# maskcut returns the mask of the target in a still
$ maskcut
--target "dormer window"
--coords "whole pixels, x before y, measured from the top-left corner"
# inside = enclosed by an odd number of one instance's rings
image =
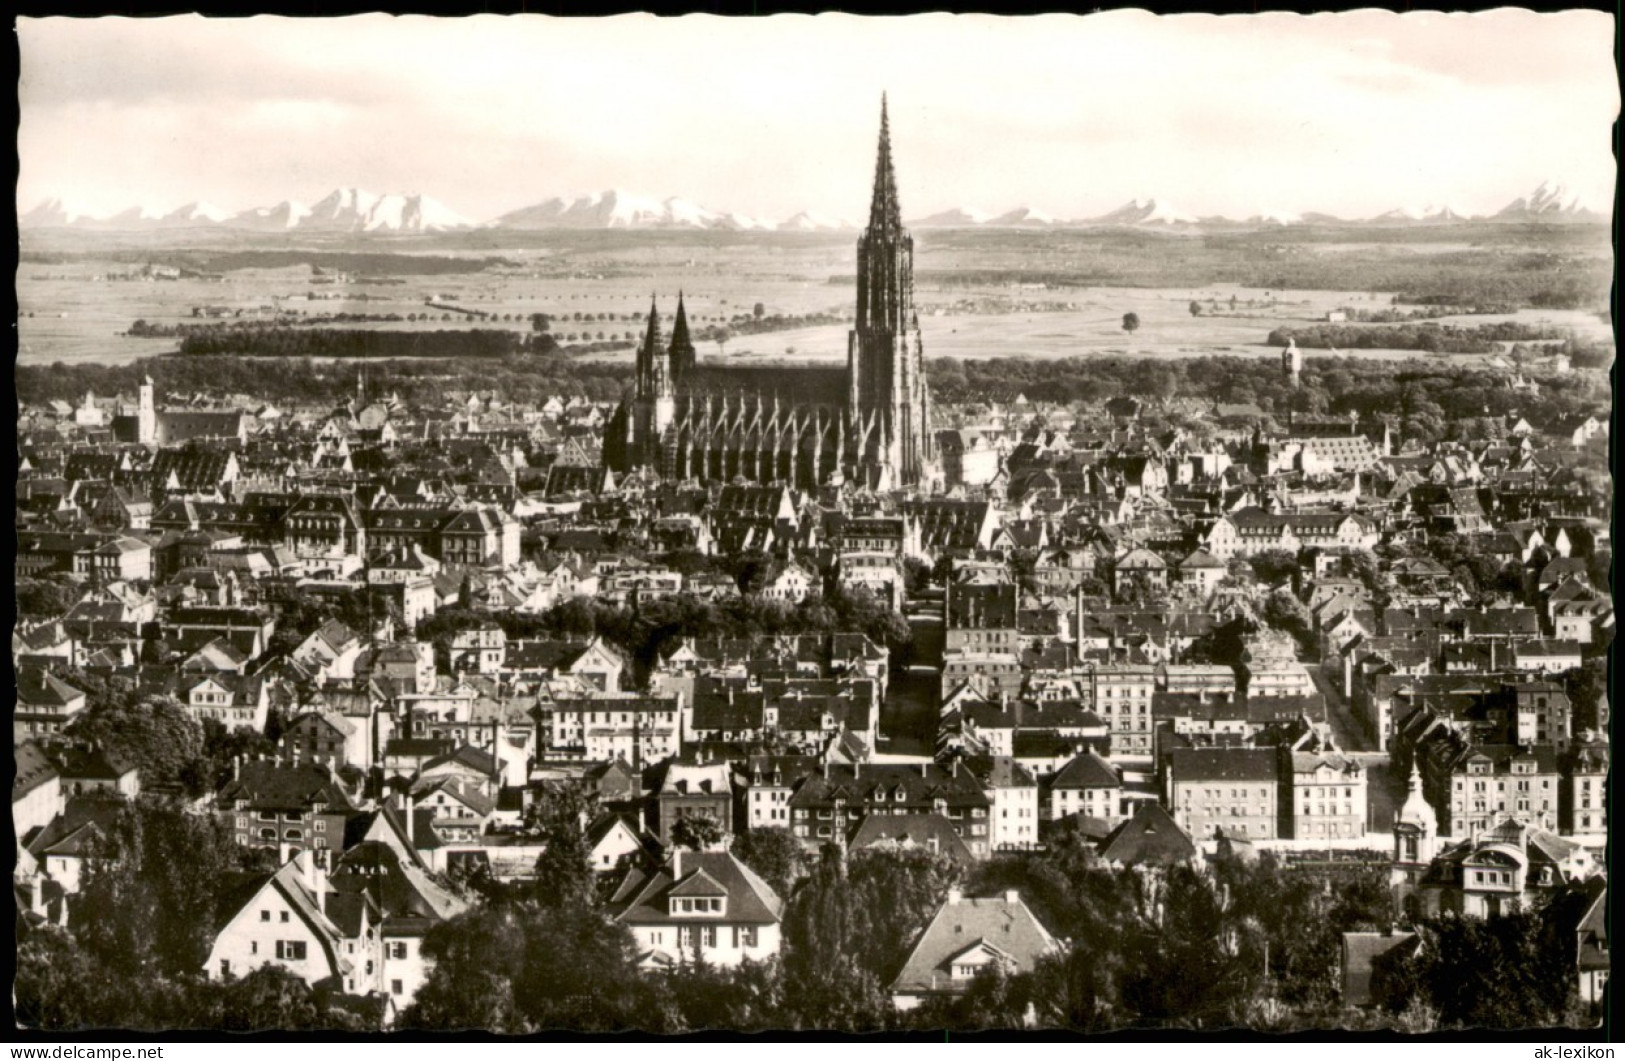
[[[690,916],[709,916],[720,917],[726,912],[726,899],[722,897],[688,897],[674,897],[670,899],[669,913],[673,916],[685,915]]]

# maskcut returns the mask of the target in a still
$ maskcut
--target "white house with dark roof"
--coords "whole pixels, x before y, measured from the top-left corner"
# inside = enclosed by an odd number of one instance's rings
[[[727,851],[694,852],[677,847],[663,866],[652,872],[632,868],[611,899],[614,920],[630,929],[640,952],[639,966],[652,970],[693,962],[696,955],[713,966],[736,966],[746,959],[765,960],[779,952],[783,901],[763,879]]]
[[[1122,811],[1123,782],[1117,769],[1092,750],[1086,750],[1063,766],[1048,782],[1048,817],[1057,821],[1074,814],[1081,813],[1114,826],[1126,819]]]
[[[381,919],[377,929],[382,957],[378,982],[398,1011],[411,1003],[434,965],[423,951],[424,938],[433,927],[467,910],[469,903],[437,883],[415,856],[405,856],[395,844],[366,840],[349,849],[334,867],[329,882],[334,893],[364,896],[371,901]]]
[[[203,971],[212,980],[240,977],[264,965],[278,965],[313,986],[326,981],[335,983],[344,994],[363,995],[380,991],[383,961],[377,928],[382,920],[376,905],[366,893],[334,893],[328,883],[325,858],[304,850],[273,873],[249,875],[221,900],[221,921]]]
[[[978,975],[993,968],[1002,968],[1006,974],[1032,973],[1040,958],[1059,951],[1061,946],[1013,890],[992,898],[967,898],[957,889],[951,889],[912,951],[890,989],[895,1007],[904,1012],[934,997],[954,997],[966,991]]]
[[[24,667],[17,670],[13,722],[14,744],[36,737],[59,733],[86,705],[86,694],[61,680],[42,667]]]

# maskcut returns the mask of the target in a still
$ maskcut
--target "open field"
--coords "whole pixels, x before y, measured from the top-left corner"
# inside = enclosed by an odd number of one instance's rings
[[[229,315],[432,314],[435,319],[341,325],[388,329],[497,328],[530,331],[529,316],[546,312],[563,343],[640,335],[652,292],[669,315],[680,289],[698,331],[762,305],[766,314],[852,313],[854,246],[850,233],[785,234],[646,232],[511,233],[487,231],[412,239],[357,241],[172,234],[142,247],[117,234],[25,234],[17,280],[20,362],[125,362],[176,348],[176,339],[120,336],[138,318],[153,324],[198,323],[193,307],[219,307]],[[1530,272],[1557,277],[1584,295],[1576,308],[1524,308],[1512,314],[1441,318],[1441,323],[1477,324],[1509,319],[1573,329],[1578,337],[1607,340],[1611,332],[1601,318],[1612,262],[1606,231],[1578,225],[1532,231],[1506,226],[1464,225],[1417,229],[1302,229],[1177,234],[1134,230],[1038,231],[930,230],[916,234],[916,298],[929,357],[1197,356],[1217,353],[1274,356],[1264,339],[1274,328],[1322,321],[1331,309],[1387,307],[1395,293],[1428,294],[1436,274],[1439,291],[1492,289],[1502,279],[1526,294]],[[724,348],[704,343],[701,356],[837,361],[846,357],[846,325],[834,324],[733,338]],[[97,279],[150,262],[219,274],[222,278],[151,281]],[[345,269],[390,283],[315,284],[312,265]],[[424,303],[432,301],[514,319],[481,320]],[[1416,351],[1359,350],[1364,359],[1410,359]],[[1132,311],[1141,323],[1133,334],[1123,331],[1123,315]],[[1327,277],[1345,281],[1344,290],[1309,286]],[[1190,314],[1191,301],[1203,302],[1202,316]],[[1257,277],[1284,284],[1256,287]]]

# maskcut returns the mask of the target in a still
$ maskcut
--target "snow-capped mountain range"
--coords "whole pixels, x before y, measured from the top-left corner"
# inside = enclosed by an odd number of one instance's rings
[[[1495,218],[1511,220],[1544,219],[1592,219],[1596,216],[1581,204],[1578,197],[1572,195],[1561,183],[1546,180],[1529,195],[1515,200],[1496,214]]]
[[[810,230],[852,227],[845,222],[803,211],[780,223],[739,214],[714,211],[681,197],[660,199],[614,190],[604,192],[572,199],[554,198],[499,216],[484,227],[515,230],[566,229],[621,229],[670,228],[744,230]]]
[[[780,222],[710,209],[680,197],[659,198],[612,190],[568,199],[554,197],[477,224],[424,194],[373,194],[358,188],[339,188],[309,206],[294,199],[233,213],[199,201],[165,212],[139,206],[101,217],[54,198],[19,216],[20,229],[76,229],[98,231],[129,231],[213,228],[253,231],[376,234],[421,234],[482,229],[515,231],[629,229],[813,232],[855,229],[850,221],[803,210]],[[1403,206],[1363,220],[1343,219],[1324,213],[1266,210],[1242,220],[1192,216],[1157,198],[1136,198],[1103,215],[1066,221],[1025,205],[998,214],[961,206],[909,221],[912,228],[1037,228],[1123,226],[1173,228],[1207,225],[1285,226],[1303,224],[1446,224],[1466,221],[1535,222],[1605,221],[1605,217],[1586,208],[1560,184],[1549,180],[1492,215],[1471,216],[1448,205]]]

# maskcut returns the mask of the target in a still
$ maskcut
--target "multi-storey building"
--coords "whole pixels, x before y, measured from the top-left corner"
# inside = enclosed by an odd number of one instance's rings
[[[252,760],[235,764],[233,777],[220,790],[214,801],[215,813],[229,825],[238,844],[275,851],[282,860],[302,850],[328,851],[342,850],[346,824],[356,808],[327,765],[318,763],[298,765],[270,760]]]
[[[1608,822],[1608,774],[1610,762],[1609,744],[1602,740],[1580,740],[1565,753],[1560,762],[1559,816],[1560,832],[1589,841],[1606,837]]]
[[[1039,785],[1035,775],[1012,757],[995,755],[983,757],[972,756],[964,760],[964,764],[977,778],[991,799],[989,843],[991,852],[1032,848],[1038,841],[1038,823],[1041,816]]]
[[[673,758],[663,765],[659,782],[655,790],[656,830],[661,843],[668,846],[673,844],[673,830],[682,819],[694,817],[708,818],[719,826],[725,835],[734,832],[734,797],[731,766],[725,762],[687,762]]]
[[[1471,748],[1451,766],[1450,836],[1470,836],[1487,831],[1508,817],[1547,830],[1557,830],[1558,824],[1560,778],[1556,749],[1549,745],[1524,746],[1483,744]]]
[[[635,767],[660,761],[680,752],[681,697],[646,697],[622,694],[582,699],[558,699],[538,706],[538,746],[544,758],[592,761],[622,759]]]
[[[1283,794],[1290,817],[1290,831],[1283,830],[1282,834],[1297,839],[1343,839],[1363,837],[1366,832],[1368,797],[1367,773],[1358,759],[1332,749],[1309,751],[1287,749],[1284,754],[1290,762],[1291,792]]]
[[[1123,784],[1119,771],[1093,751],[1086,751],[1069,762],[1050,778],[1047,784],[1049,795],[1048,804],[1045,809],[1050,820],[1059,820],[1075,814],[1081,814],[1115,826],[1125,819],[1122,800]]]
[[[1218,829],[1256,840],[1279,837],[1279,762],[1275,749],[1222,747],[1175,749],[1169,757],[1167,777],[1169,801],[1175,821],[1199,841],[1212,838]]]
[[[820,760],[811,756],[753,756],[747,761],[745,772],[747,783],[744,793],[745,823],[747,829],[770,828],[790,829],[789,799],[795,787],[806,775],[821,769]]]
[[[1512,742],[1522,745],[1551,744],[1561,749],[1568,747],[1571,738],[1572,714],[1570,701],[1560,684],[1548,681],[1530,681],[1512,686],[1516,707],[1514,731],[1511,735]]]
[[[984,857],[990,853],[990,812],[993,803],[971,771],[957,762],[947,767],[934,764],[825,764],[823,769],[804,778],[790,797],[792,832],[814,851],[824,843],[844,844],[853,829],[869,814],[937,814],[946,818],[974,856]]]
[[[1151,704],[1157,685],[1157,672],[1154,666],[1129,664],[1100,664],[1093,668],[1094,710],[1110,729],[1113,757],[1148,758],[1153,754],[1152,735],[1154,727]]]

